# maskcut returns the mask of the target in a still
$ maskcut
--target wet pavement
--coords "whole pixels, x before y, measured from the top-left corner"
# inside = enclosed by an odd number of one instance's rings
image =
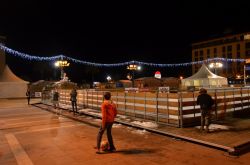
[[[184,128],[178,128],[157,123],[157,124],[153,121],[145,120],[137,118],[130,116],[118,115],[115,122],[130,126],[144,130],[165,135],[183,140],[185,140],[207,146],[212,147],[226,151],[230,152],[230,154],[240,154],[246,151],[250,150],[250,116],[243,115],[242,117],[238,116],[237,118],[230,115],[225,116],[224,120],[216,120],[218,121],[213,120],[210,126],[210,132],[208,133],[204,132],[200,132],[200,126]],[[89,115],[97,118],[101,118],[100,110],[91,109],[86,108],[86,109],[79,109],[81,116],[72,116],[76,119],[83,122],[84,115]],[[71,110],[71,105],[66,105],[60,104],[66,111],[63,112],[65,116],[71,117],[71,114],[67,113],[70,108]],[[42,104],[36,106],[53,111],[55,111],[47,103],[46,105]]]
[[[246,153],[240,156],[231,156],[226,152],[219,150],[173,138],[130,127],[120,124],[115,124],[113,130],[113,136],[117,150],[117,152],[97,155],[94,148],[96,141],[96,137],[100,123],[100,118],[83,115],[74,115],[64,110],[62,112],[64,116],[58,116],[50,112],[55,110],[50,106],[45,106],[40,108],[26,104],[26,100],[14,100],[0,99],[0,164],[6,165],[23,164],[35,164],[72,165],[89,164],[93,165],[106,164],[117,164],[121,165],[134,164],[138,165],[143,164],[195,164],[220,164],[249,164],[250,158],[250,153]],[[237,140],[228,140],[228,138],[235,138],[229,133],[233,131],[218,131],[204,135],[199,133],[197,128],[176,128],[170,127],[168,129],[178,131],[174,133],[186,132],[185,131],[189,133],[191,129],[205,139],[217,139],[214,137],[222,132],[225,140],[225,144],[234,145]],[[243,132],[248,129],[244,129],[238,132]],[[106,135],[102,138],[106,139]]]

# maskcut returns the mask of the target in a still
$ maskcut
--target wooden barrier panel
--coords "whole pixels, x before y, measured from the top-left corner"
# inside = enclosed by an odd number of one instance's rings
[[[193,126],[196,125],[200,125],[200,121],[201,117],[193,117],[191,118],[184,118],[183,121],[183,127]]]
[[[196,105],[196,101],[185,101],[187,102],[183,102],[181,103],[182,107],[189,106],[195,106]]]
[[[199,113],[200,113],[200,109],[192,109],[188,110],[184,110],[182,111],[182,115],[192,114]]]
[[[118,113],[121,114],[135,117],[147,119],[159,122],[174,125],[179,127],[182,122],[182,126],[186,126],[191,125],[197,123],[200,119],[200,113],[199,106],[195,103],[200,92],[164,93],[141,92],[137,93],[127,93],[120,91],[111,91],[112,99],[117,105]],[[250,111],[250,88],[219,88],[217,89],[209,89],[208,92],[213,98],[215,100],[214,111],[215,117],[218,119],[224,118],[227,113],[239,111]],[[78,104],[85,107],[95,108],[99,108],[103,100],[103,95],[104,91],[84,90],[78,90]],[[71,104],[70,99],[70,90],[60,90],[60,104]]]
[[[216,93],[217,97],[223,96],[224,97],[225,96],[225,92],[223,91],[219,91]]]
[[[179,103],[177,102],[170,102],[169,100],[168,106],[175,107],[177,107],[178,109]]]
[[[179,115],[179,111],[175,110],[167,109],[169,110],[162,109],[158,109],[158,112],[161,113],[170,115],[177,116]]]
[[[194,93],[193,92],[189,92],[185,93],[184,92],[181,94],[182,98],[193,98],[194,97]]]
[[[179,99],[179,97],[178,93],[168,93],[168,97],[171,99]]]
[[[234,91],[225,91],[225,95],[226,97],[231,96],[232,96],[234,95]]]

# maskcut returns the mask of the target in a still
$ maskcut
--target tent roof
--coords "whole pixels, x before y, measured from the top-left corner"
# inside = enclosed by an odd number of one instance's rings
[[[3,70],[2,74],[0,74],[0,82],[25,82],[29,83],[28,82],[23,80],[15,75],[10,69],[6,64]]]
[[[198,72],[191,76],[185,79],[195,79],[210,78],[217,78],[221,79],[222,78],[224,79],[226,77],[223,77],[217,75],[213,73],[207,68],[205,64],[203,64],[199,70]]]

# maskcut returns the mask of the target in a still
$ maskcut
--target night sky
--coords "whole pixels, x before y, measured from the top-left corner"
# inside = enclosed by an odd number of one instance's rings
[[[43,1],[37,2],[33,0],[9,1],[1,1],[0,10],[0,16],[1,20],[0,29],[0,35],[7,36],[6,46],[24,53],[39,56],[51,56],[62,54],[82,60],[101,63],[113,63],[134,60],[157,63],[178,63],[191,61],[191,43],[201,40],[216,37],[227,34],[250,31],[250,6],[248,2],[242,1],[216,1],[210,0],[204,1],[165,1],[165,3],[147,3],[144,1],[140,2],[117,1],[113,2],[103,1],[100,2],[94,1],[92,3],[83,1]],[[28,61],[7,55],[7,62],[15,74],[24,79],[30,81],[36,81],[41,79],[50,80],[59,79],[59,70],[53,67],[53,63]],[[95,68],[71,63],[70,67],[65,69],[70,79],[75,82],[105,81],[105,77],[110,74],[113,79],[126,79],[127,71],[125,67],[111,68]],[[144,66],[143,71],[136,73],[136,77],[153,76],[154,72],[158,70],[162,72],[162,76],[165,77],[184,75],[186,77],[191,75],[191,67],[167,68],[152,68]]]

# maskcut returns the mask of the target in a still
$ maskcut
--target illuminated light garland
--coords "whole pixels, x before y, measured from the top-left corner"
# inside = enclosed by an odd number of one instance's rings
[[[217,58],[213,58],[201,61],[190,62],[174,64],[161,64],[144,62],[136,61],[131,61],[119,63],[107,64],[97,63],[85,61],[80,60],[76,59],[63,55],[59,55],[50,57],[46,57],[34,56],[24,53],[22,53],[20,52],[7,47],[0,43],[0,49],[14,56],[20,57],[24,59],[30,60],[43,61],[54,61],[63,59],[71,61],[75,63],[86,65],[88,65],[98,67],[111,67],[126,66],[132,64],[149,66],[154,67],[177,67],[193,65],[206,63],[218,61],[225,62],[245,62],[245,59],[237,59]]]
[[[22,53],[18,51],[12,49],[5,46],[0,43],[0,49],[1,49],[6,52],[12,55],[23,58],[24,59],[30,60],[43,61],[47,61],[58,60],[64,58],[64,55],[59,55],[51,57],[45,57],[33,56],[28,54]]]

